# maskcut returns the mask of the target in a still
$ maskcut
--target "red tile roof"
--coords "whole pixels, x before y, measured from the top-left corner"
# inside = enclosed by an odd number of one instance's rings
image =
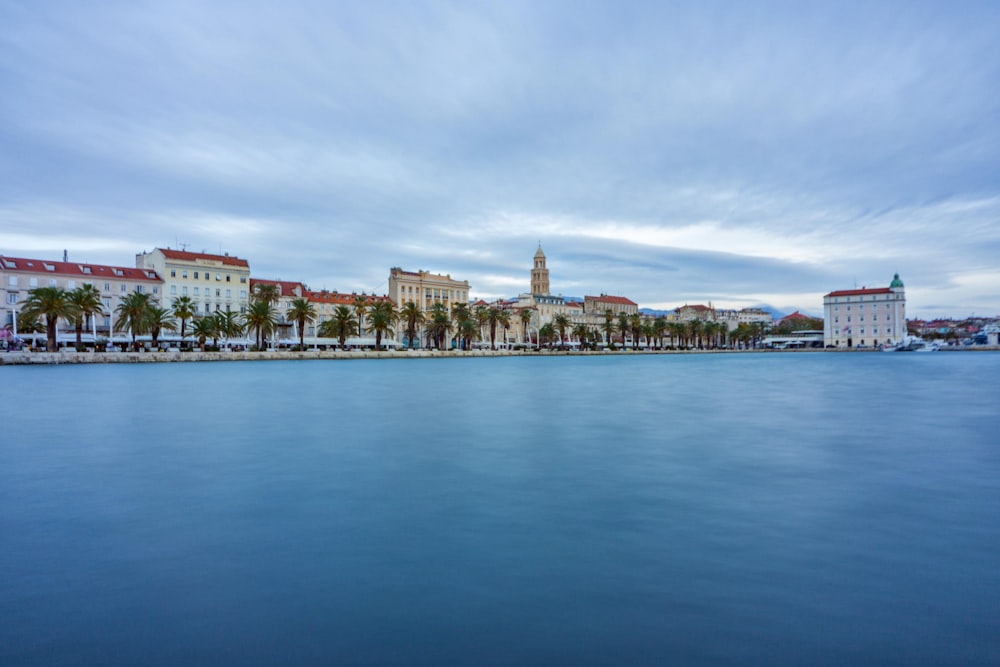
[[[632,306],[636,306],[639,305],[625,297],[617,296],[602,295],[600,296],[584,296],[585,300],[589,300],[599,302],[612,304]]]
[[[306,290],[305,285],[300,282],[282,281],[250,278],[251,291],[258,285],[274,285],[279,287],[279,291],[282,296],[294,296],[297,294],[305,294]]]
[[[233,256],[198,253],[169,249],[157,248],[166,258],[186,261],[205,260],[218,261],[224,264],[232,266],[249,267],[247,260],[241,259]]]
[[[154,270],[131,267],[121,267],[75,262],[61,262],[45,260],[22,258],[4,257],[0,256],[0,266],[7,270],[81,277],[85,279],[113,278],[149,282],[163,282]]]
[[[813,320],[819,318],[815,318],[802,314],[798,311],[795,312],[786,316],[780,319],[780,323],[788,320]]]
[[[861,288],[863,289],[841,290],[832,292],[826,295],[828,297],[851,296],[882,294],[891,294],[892,290],[889,288]]]

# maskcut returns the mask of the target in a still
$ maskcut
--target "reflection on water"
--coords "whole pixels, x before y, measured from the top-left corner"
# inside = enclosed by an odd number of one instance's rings
[[[887,355],[816,354],[237,363],[3,369],[0,493],[0,664],[360,664],[996,664],[1000,659],[996,598],[1000,593],[999,354]]]

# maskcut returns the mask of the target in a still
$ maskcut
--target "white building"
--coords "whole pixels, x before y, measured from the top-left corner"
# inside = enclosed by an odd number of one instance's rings
[[[154,270],[92,264],[83,262],[57,261],[0,256],[0,289],[4,294],[4,306],[3,327],[9,326],[12,332],[17,333],[16,317],[21,310],[30,290],[40,287],[55,287],[67,290],[73,290],[90,283],[100,294],[103,312],[83,327],[88,341],[93,339],[94,334],[100,337],[111,337],[115,312],[122,297],[134,292],[148,293],[162,303],[163,281]],[[60,342],[68,340],[69,324],[63,320],[58,323]]]
[[[250,271],[248,261],[227,254],[218,255],[157,248],[148,253],[144,252],[136,255],[136,266],[141,269],[150,269],[158,273],[164,280],[163,307],[171,307],[174,299],[180,296],[188,296],[195,302],[198,315],[206,315],[216,311],[228,311],[245,312],[249,301]]]
[[[904,285],[896,273],[889,287],[856,289],[835,291],[824,296],[824,345],[828,347],[875,347],[881,345],[890,345],[903,340],[907,333],[906,324]]]
[[[436,302],[445,306],[450,319],[454,304],[469,302],[469,281],[453,279],[449,274],[434,274],[426,271],[410,272],[394,266],[390,269],[388,298],[399,308],[410,302],[415,303],[425,315]],[[395,339],[400,342],[404,342],[405,332],[405,325],[397,325]],[[445,348],[450,347],[453,336],[449,334],[445,341]],[[421,332],[416,335],[421,340],[425,340]]]

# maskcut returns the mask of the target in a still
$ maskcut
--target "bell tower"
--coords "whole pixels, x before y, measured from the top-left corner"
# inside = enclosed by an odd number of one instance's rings
[[[546,295],[550,294],[549,272],[546,266],[546,257],[539,244],[533,259],[533,267],[531,271],[531,294]]]

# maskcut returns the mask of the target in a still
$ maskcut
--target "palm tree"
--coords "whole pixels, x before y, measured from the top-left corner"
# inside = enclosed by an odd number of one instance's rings
[[[27,321],[34,321],[44,317],[47,337],[47,351],[56,351],[56,331],[59,318],[70,319],[74,314],[74,308],[70,301],[69,294],[66,290],[55,287],[41,287],[30,290],[21,315]]]
[[[144,334],[150,331],[150,311],[157,304],[150,293],[132,292],[121,299],[115,311],[118,316],[115,322],[115,327],[119,329],[128,328],[131,333],[131,344],[133,349],[138,350],[136,339],[137,334]]]
[[[681,346],[683,337],[685,332],[685,326],[683,323],[674,321],[667,324],[667,328],[670,334],[672,346],[676,348]]]
[[[547,323],[539,328],[538,334],[539,342],[539,346],[545,345],[550,346],[556,334],[554,327],[551,323]]]
[[[205,350],[205,343],[210,338],[215,339],[219,335],[218,322],[217,318],[213,316],[203,316],[205,317],[195,318],[192,324],[192,332],[198,341],[203,353]]]
[[[633,343],[633,349],[637,349],[641,331],[641,325],[642,321],[640,315],[636,313],[629,317],[629,327],[632,335]]]
[[[369,332],[375,333],[376,339],[376,350],[380,349],[383,335],[393,335],[394,331],[393,326],[398,319],[398,314],[391,301],[385,300],[378,301],[371,306],[368,316],[369,318]]]
[[[662,317],[657,317],[652,326],[652,330],[657,342],[656,346],[658,350],[663,348],[663,339],[667,331],[668,325],[667,320]]]
[[[399,314],[401,320],[406,322],[406,331],[408,347],[413,348],[415,343],[417,327],[425,322],[426,318],[419,306],[412,301],[409,301],[400,309]]]
[[[459,347],[462,349],[467,349],[472,339],[475,338],[476,321],[469,309],[468,304],[464,303],[457,303],[452,306],[451,318],[454,323],[454,327],[459,339]]]
[[[687,323],[688,334],[695,348],[700,347],[700,340],[704,328],[701,320],[696,319]]]
[[[511,323],[511,311],[501,308],[498,320],[498,325],[503,328],[505,344],[507,342],[508,338],[507,332],[509,331]]]
[[[276,322],[276,313],[274,307],[268,302],[264,300],[255,300],[249,305],[246,315],[245,320],[247,328],[256,333],[255,342],[258,350],[263,350],[267,334],[271,332],[275,326]]]
[[[77,349],[82,346],[82,331],[89,318],[103,311],[100,292],[91,284],[85,283],[79,287],[67,293],[67,297],[72,309],[71,320],[75,328]]]
[[[580,343],[581,349],[585,349],[588,344],[591,331],[587,325],[581,323],[574,326],[571,333]]]
[[[439,350],[443,347],[445,339],[452,329],[451,321],[446,307],[441,302],[436,302],[429,308],[430,321],[427,328],[427,333],[434,342],[435,347]],[[466,308],[466,304],[455,304],[453,313]]]
[[[626,338],[630,328],[629,318],[628,314],[624,312],[620,312],[617,317],[617,328],[619,332],[621,341],[622,349],[626,349]]]
[[[363,323],[363,318],[366,316],[368,308],[368,297],[364,295],[356,295],[352,303],[357,321],[357,330],[359,336],[363,335],[364,330]]]
[[[196,313],[196,305],[189,296],[181,296],[175,298],[172,303],[173,312],[174,316],[180,320],[180,329],[182,346],[184,345],[184,341],[186,334],[186,322],[194,317]]]
[[[347,337],[352,336],[357,334],[354,319],[354,314],[351,309],[344,305],[336,306],[332,318],[320,324],[317,332],[320,337],[332,337],[338,339],[340,348],[344,348]]]
[[[491,350],[495,350],[495,342],[497,325],[501,325],[506,315],[506,320],[509,325],[509,313],[497,307],[490,307],[485,310],[486,321],[489,325],[490,333]]]
[[[530,345],[530,341],[528,332],[528,328],[533,318],[533,311],[529,308],[520,309],[519,318],[522,324],[523,338],[523,342]]]
[[[613,344],[613,336],[616,330],[614,319],[614,312],[610,309],[606,309],[604,315],[605,320],[602,326],[605,338],[605,343],[611,347]]]
[[[566,331],[571,327],[571,320],[564,314],[557,314],[554,318],[552,323],[553,327],[558,333],[560,341],[560,347],[564,346],[566,335]]]
[[[479,338],[482,339],[484,338],[485,327],[489,320],[489,308],[484,305],[477,305],[473,311],[473,317],[478,325],[479,327]]]
[[[297,323],[299,331],[300,349],[304,349],[304,336],[306,323],[315,321],[317,314],[315,307],[306,298],[297,298],[292,300],[286,315],[288,319]]]
[[[232,338],[239,337],[243,335],[245,329],[243,321],[243,317],[238,311],[224,310],[215,312],[214,317],[216,325],[216,333],[213,337],[213,343],[217,345],[217,337],[221,335],[227,341]]]
[[[269,284],[257,284],[254,289],[252,300],[257,301],[261,301],[270,304],[277,304],[280,298],[280,293],[277,285]]]
[[[147,314],[148,321],[147,325],[151,334],[152,340],[152,346],[155,350],[158,346],[158,339],[161,331],[177,331],[177,326],[171,309],[161,308],[153,304],[150,308]]]

